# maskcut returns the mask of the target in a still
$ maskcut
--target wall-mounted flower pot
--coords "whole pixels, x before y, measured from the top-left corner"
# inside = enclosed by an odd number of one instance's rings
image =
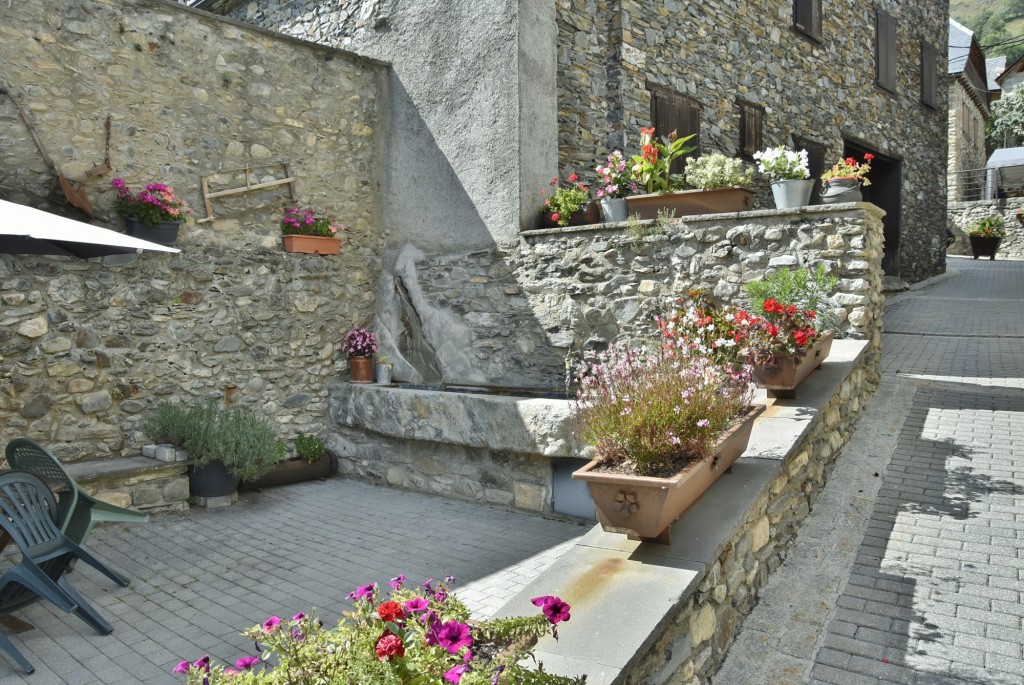
[[[755,378],[760,386],[767,389],[770,396],[783,399],[791,399],[795,397],[795,390],[829,355],[834,337],[834,332],[828,332],[818,339],[806,353],[796,360],[791,355],[780,355],[765,363],[753,365]]]
[[[762,404],[749,408],[741,420],[720,437],[714,457],[690,463],[678,474],[670,478],[635,476],[595,470],[602,462],[592,461],[572,474],[573,479],[586,482],[597,511],[599,522],[605,531],[620,533],[647,541],[668,544],[671,524],[717,480],[719,476],[726,472],[746,449],[755,419],[765,408]]]
[[[149,227],[136,217],[124,217],[125,233],[130,236],[167,246],[174,245],[178,236],[181,221],[161,221],[154,227]]]
[[[745,188],[732,187],[712,190],[689,190],[658,194],[637,195],[626,197],[628,216],[636,215],[641,219],[658,219],[659,210],[674,212],[675,217],[694,215],[747,211],[753,208],[753,192]]]
[[[974,259],[988,256],[990,260],[994,260],[997,251],[1001,243],[1002,238],[997,238],[981,236],[972,236],[968,235]]]
[[[291,253],[301,253],[327,255],[334,255],[340,253],[340,239],[335,237],[310,236],[302,235],[284,235],[282,238],[284,243],[285,251]]]

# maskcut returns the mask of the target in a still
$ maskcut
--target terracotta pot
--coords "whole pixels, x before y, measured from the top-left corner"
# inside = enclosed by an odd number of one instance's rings
[[[640,219],[657,219],[659,210],[674,211],[676,217],[707,214],[746,211],[752,209],[754,193],[746,188],[731,187],[712,190],[689,190],[658,194],[637,195],[626,197],[628,216],[638,215]]]
[[[795,397],[795,390],[829,355],[834,337],[834,332],[827,332],[798,360],[794,361],[793,357],[788,355],[775,357],[767,363],[754,365],[754,375],[759,385],[768,390],[769,395],[778,398],[791,399]]]
[[[577,226],[601,223],[600,208],[598,204],[594,202],[588,202],[570,216],[567,226]],[[541,228],[561,228],[556,221],[552,218],[553,212],[542,212],[540,222]]]
[[[352,355],[349,357],[350,375],[350,382],[355,383],[373,383],[373,359],[368,356]]]
[[[719,478],[746,450],[755,418],[766,408],[762,405],[751,406],[740,421],[720,437],[715,454],[712,458],[688,464],[681,472],[671,478],[648,477],[592,471],[599,461],[592,461],[572,474],[573,479],[586,482],[597,511],[599,522],[605,531],[621,533],[647,541],[668,544],[671,524]]]
[[[340,253],[340,239],[335,237],[310,236],[302,235],[284,235],[282,238],[284,243],[285,251],[289,253],[302,253],[326,255],[332,255]]]
[[[986,256],[993,260],[995,259],[995,255],[1001,243],[1002,238],[997,238],[981,236],[972,236],[968,235],[974,259]]]
[[[272,487],[328,477],[337,473],[338,463],[337,457],[328,451],[324,456],[313,462],[308,462],[304,459],[298,458],[282,462],[275,466],[273,470],[264,476],[254,481],[241,483],[240,489],[245,491],[260,490],[268,487]]]

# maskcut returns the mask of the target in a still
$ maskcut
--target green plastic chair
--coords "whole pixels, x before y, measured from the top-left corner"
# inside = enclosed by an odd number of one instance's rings
[[[114,628],[69,583],[65,575],[72,561],[79,559],[95,568],[122,586],[128,585],[105,565],[58,530],[53,518],[58,506],[53,494],[43,481],[30,473],[14,471],[0,474],[0,528],[18,545],[22,560],[0,576],[0,617],[42,599],[48,600],[65,612],[72,612],[102,635],[110,634]],[[25,671],[30,673],[35,669],[4,634],[0,632],[0,647]]]
[[[96,499],[83,490],[65,470],[59,460],[41,446],[28,438],[16,438],[7,444],[5,455],[12,470],[28,472],[38,477],[57,494],[56,524],[69,539],[79,545],[85,542],[94,524],[98,522],[145,522],[150,519],[147,514],[109,504]],[[127,583],[129,578],[118,572],[121,579]]]

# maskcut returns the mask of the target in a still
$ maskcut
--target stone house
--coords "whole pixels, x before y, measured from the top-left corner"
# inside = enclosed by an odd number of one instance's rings
[[[988,156],[986,144],[986,125],[990,117],[989,77],[986,70],[987,64],[976,36],[971,30],[955,21],[949,20],[948,73],[950,82],[948,143],[949,147],[948,162],[949,183],[948,188],[950,202],[980,199],[982,191],[983,172]]]
[[[777,0],[761,3],[685,3],[674,1],[495,0],[446,3],[443,11],[427,2],[276,0],[201,0],[197,6],[288,34],[391,61],[397,76],[392,101],[416,127],[425,126],[434,147],[384,183],[396,198],[418,198],[419,216],[442,219],[440,236],[423,221],[385,214],[395,239],[408,239],[428,249],[471,248],[490,239],[500,242],[533,222],[540,192],[555,172],[587,174],[614,147],[634,152],[641,125],[696,134],[700,152],[719,151],[748,158],[762,146],[785,144],[808,148],[816,175],[838,157],[873,152],[876,162],[866,199],[886,209],[885,272],[915,281],[944,271],[945,184],[943,114],[949,107],[941,46],[948,42],[948,7],[924,0],[867,4],[851,1]],[[439,169],[430,179],[416,171],[423,159]],[[392,149],[417,149],[397,141]]]

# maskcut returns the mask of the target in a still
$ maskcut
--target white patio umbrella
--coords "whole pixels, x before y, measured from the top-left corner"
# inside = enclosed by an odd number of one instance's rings
[[[25,206],[0,200],[0,253],[63,255],[87,258],[118,254],[140,253],[144,250],[178,253],[179,249],[162,245]]]

